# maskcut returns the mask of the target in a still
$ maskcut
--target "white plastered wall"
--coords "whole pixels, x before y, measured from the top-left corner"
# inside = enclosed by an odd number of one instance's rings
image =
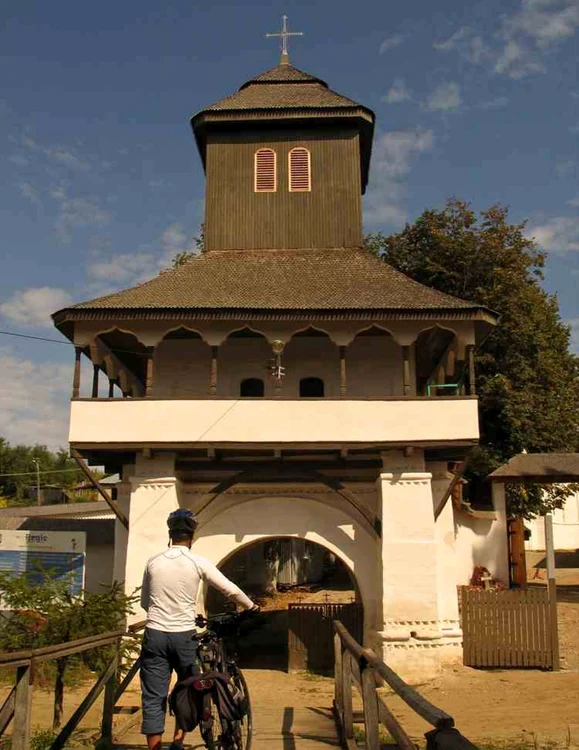
[[[493,484],[493,496],[494,518],[476,518],[459,509],[454,511],[456,542],[456,554],[455,561],[457,576],[457,584],[466,585],[470,582],[474,567],[478,565],[486,567],[493,577],[503,581],[508,585],[509,581],[508,545],[506,510],[504,492],[504,485]]]
[[[579,548],[579,492],[569,497],[562,508],[553,510],[553,535],[555,548],[562,550],[575,550]],[[531,532],[530,538],[525,545],[526,549],[541,551],[545,550],[545,543],[544,520],[541,516],[529,521],[525,521],[525,525]]]
[[[254,542],[281,536],[295,536],[319,544],[334,553],[348,568],[357,582],[364,607],[365,633],[376,627],[377,598],[380,594],[375,563],[376,557],[371,551],[377,548],[377,537],[370,533],[343,508],[339,497],[336,501],[322,502],[310,497],[258,496],[243,500],[235,496],[224,496],[200,518],[200,524],[193,547],[193,551],[219,565],[237,551]]]

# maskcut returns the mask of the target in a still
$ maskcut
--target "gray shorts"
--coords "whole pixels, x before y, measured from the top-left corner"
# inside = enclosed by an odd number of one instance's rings
[[[143,720],[141,730],[143,734],[162,734],[164,730],[168,694],[172,670],[177,673],[178,679],[182,679],[191,673],[196,674],[200,672],[197,657],[197,642],[194,631],[168,632],[146,628],[142,644],[140,676],[141,683]]]

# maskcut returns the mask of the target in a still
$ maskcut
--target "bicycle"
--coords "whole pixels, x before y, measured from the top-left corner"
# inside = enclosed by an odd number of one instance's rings
[[[223,613],[206,618],[202,615],[196,616],[196,626],[208,629],[198,637],[198,651],[202,672],[194,684],[195,688],[202,692],[202,718],[200,724],[201,735],[207,750],[250,750],[252,735],[252,714],[249,693],[245,678],[235,659],[235,652],[228,654],[225,647],[224,639],[237,636],[242,615],[235,613]],[[220,715],[215,697],[213,680],[203,678],[203,674],[212,673],[219,672],[228,677],[228,687],[234,698],[235,702],[240,708],[241,718],[233,720]]]

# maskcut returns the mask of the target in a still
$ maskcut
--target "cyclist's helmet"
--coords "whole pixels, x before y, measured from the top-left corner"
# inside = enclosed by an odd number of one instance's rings
[[[193,535],[197,527],[198,523],[197,518],[191,510],[182,508],[171,512],[167,519],[167,524],[170,534],[180,533]]]

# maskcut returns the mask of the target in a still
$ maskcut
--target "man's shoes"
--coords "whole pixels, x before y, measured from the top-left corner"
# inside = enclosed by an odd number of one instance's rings
[[[178,741],[173,741],[169,748],[169,750],[184,750],[184,746],[182,741],[176,742]]]

